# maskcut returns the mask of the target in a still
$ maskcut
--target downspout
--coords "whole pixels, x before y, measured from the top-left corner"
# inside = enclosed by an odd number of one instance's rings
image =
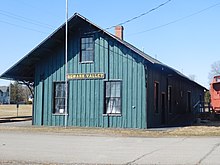
[[[68,78],[67,80],[68,72],[68,0],[66,0],[66,29],[65,33],[66,31],[65,36],[65,92],[66,90],[65,95],[65,116],[64,121],[65,119],[64,123],[66,129],[67,126],[68,112]]]
[[[108,74],[107,81],[109,81],[110,69],[110,49],[109,40],[108,43]],[[107,127],[109,128],[110,123],[109,118],[109,114],[107,114]],[[106,106],[105,101],[104,99],[104,105],[106,111]],[[105,89],[104,88],[104,90],[105,90]],[[105,97],[105,96],[104,95],[104,97]]]
[[[148,128],[148,86],[149,82],[148,75],[148,68],[146,64],[147,63],[142,63],[144,64],[145,76],[145,85],[146,99],[146,105],[145,109],[146,107],[145,112],[146,110],[145,114],[146,112],[146,128]]]

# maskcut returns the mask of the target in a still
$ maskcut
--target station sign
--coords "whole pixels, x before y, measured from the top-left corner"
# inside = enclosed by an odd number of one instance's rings
[[[91,79],[89,80],[94,79],[104,79],[105,77],[105,73],[75,73],[73,74],[68,74],[67,77],[68,80],[86,80]]]

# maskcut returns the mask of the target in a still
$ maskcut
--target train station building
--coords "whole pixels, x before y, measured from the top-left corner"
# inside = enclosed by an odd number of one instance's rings
[[[114,35],[99,27],[81,15],[77,13],[68,20],[68,72],[65,71],[66,64],[65,59],[65,23],[60,27],[13,66],[0,76],[1,78],[34,84],[33,121],[33,125],[58,126],[64,126],[66,121],[67,126],[94,127],[135,128],[148,128],[166,126],[170,125],[178,120],[178,119],[193,113],[193,106],[199,101],[203,101],[205,88],[197,83],[191,80],[178,71],[168,66],[146,54],[134,46],[123,40],[123,26],[116,26]],[[65,85],[66,76],[68,80],[68,89]],[[65,100],[67,100],[67,109],[65,106]],[[65,114],[67,114],[67,120],[65,120]],[[66,89],[68,94],[66,99]]]

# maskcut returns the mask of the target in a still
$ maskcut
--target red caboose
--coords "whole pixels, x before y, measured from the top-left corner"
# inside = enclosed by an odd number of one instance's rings
[[[215,76],[213,79],[212,84],[211,82],[210,87],[211,103],[212,107],[215,113],[220,114],[220,76]]]

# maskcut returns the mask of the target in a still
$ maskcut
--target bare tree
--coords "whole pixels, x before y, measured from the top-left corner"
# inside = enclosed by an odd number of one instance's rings
[[[23,91],[22,86],[17,82],[12,83],[10,85],[10,90],[11,88],[10,93],[10,99],[11,103],[18,103],[22,101],[23,101],[24,97],[23,99]]]
[[[209,76],[208,79],[209,77],[209,82],[210,84],[214,76],[220,75],[220,61],[218,61],[214,62],[211,66],[211,71],[209,72]]]
[[[18,82],[13,82],[15,83],[11,83],[10,86],[10,102],[13,103],[28,103],[29,99],[30,95],[31,97],[31,92],[27,86],[26,85],[22,85],[22,84]]]

